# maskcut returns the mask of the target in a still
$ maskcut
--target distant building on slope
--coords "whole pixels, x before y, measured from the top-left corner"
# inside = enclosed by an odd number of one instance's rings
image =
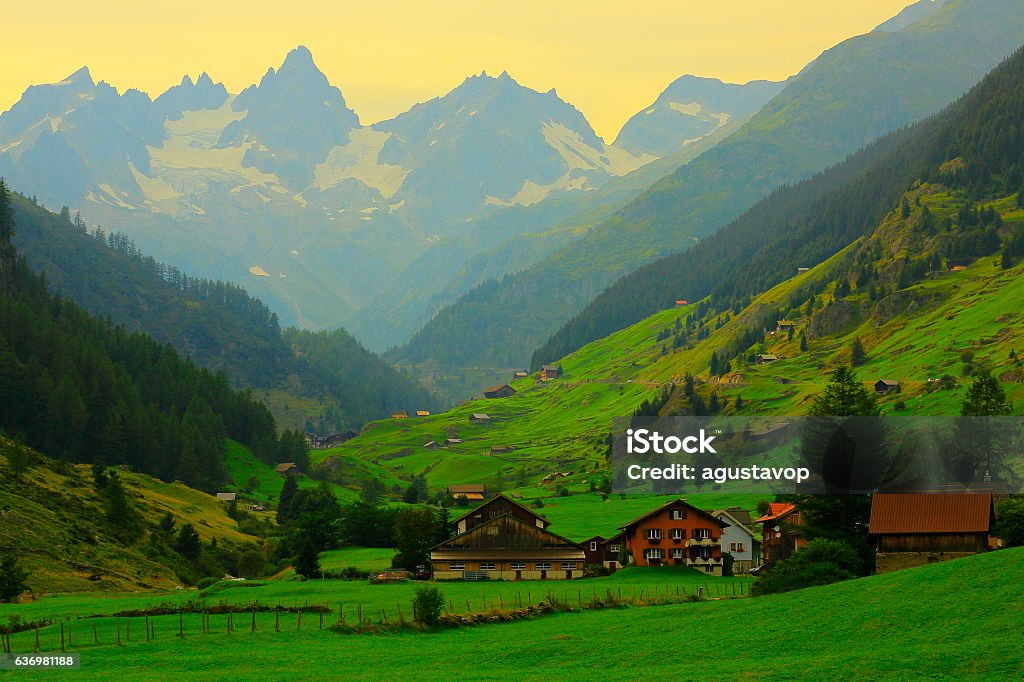
[[[510,397],[516,394],[516,392],[512,387],[507,384],[493,386],[483,390],[483,394],[486,399],[496,399]]]
[[[295,463],[291,462],[281,463],[275,466],[275,471],[279,474],[286,477],[292,477],[299,476],[301,473]]]
[[[446,490],[447,494],[456,499],[461,498],[470,501],[483,501],[486,491],[486,486],[483,484],[464,484],[462,485],[449,485]]]
[[[562,374],[562,367],[558,364],[548,364],[546,365],[542,365],[541,374],[541,381],[549,381],[560,378]]]
[[[880,379],[874,384],[874,388],[877,394],[882,395],[901,391],[901,385],[899,381],[886,379]]]

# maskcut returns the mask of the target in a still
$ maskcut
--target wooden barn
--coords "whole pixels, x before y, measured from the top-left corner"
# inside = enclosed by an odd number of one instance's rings
[[[416,417],[426,417],[431,415],[431,412],[428,410],[416,410],[415,415],[416,413]]]
[[[344,432],[330,435],[324,439],[324,444],[328,447],[333,447],[340,445],[357,436],[357,434],[353,431],[349,430]]]
[[[440,448],[439,444],[435,441],[428,441],[422,446],[426,450],[436,450]]]
[[[595,566],[602,566],[614,570],[621,567],[619,560],[620,552],[625,543],[625,537],[622,532],[610,538],[606,538],[602,536],[594,536],[580,543],[585,553],[585,564]]]
[[[485,580],[490,579],[513,580],[541,580],[581,578],[586,554],[579,545],[548,530],[536,519],[531,522],[511,513],[503,513],[469,529],[431,549],[430,558],[434,580]]]
[[[408,412],[404,410],[394,411],[391,415],[393,419],[408,419]]]
[[[453,521],[459,534],[463,533],[493,518],[508,514],[516,517],[539,528],[547,528],[550,523],[547,519],[528,508],[501,493]]]
[[[562,366],[557,364],[555,365],[542,365],[541,373],[540,377],[541,381],[549,381],[560,378],[562,374]]]
[[[525,378],[529,376],[528,370],[524,369],[519,369],[514,371],[514,378],[517,379],[521,378]]]
[[[874,385],[874,389],[877,394],[882,395],[901,391],[901,385],[899,381],[886,379],[879,379]]]
[[[490,417],[488,414],[480,413],[472,413],[469,418],[470,422],[475,423],[482,423],[490,421]]]
[[[993,497],[991,493],[964,492],[960,493],[880,492],[872,497],[869,531],[877,546],[876,572],[881,573],[972,555],[989,549],[991,531],[994,518]]]
[[[639,566],[687,565],[717,576],[722,576],[722,555],[721,538],[723,530],[728,524],[689,504],[683,499],[671,501],[620,527],[634,562]]]
[[[760,354],[756,356],[756,365],[764,365],[769,364],[775,362],[779,359],[777,355],[771,354]]]
[[[497,446],[491,446],[490,449],[491,454],[507,454],[512,452],[515,450],[514,446],[506,445],[499,445]]]
[[[516,392],[512,387],[507,384],[493,386],[483,390],[483,394],[486,399],[497,399],[510,397],[516,394]]]
[[[291,462],[281,463],[275,466],[275,471],[282,476],[290,477],[299,476],[301,473],[295,463]]]
[[[769,505],[768,513],[753,521],[762,525],[762,563],[756,570],[765,569],[769,570],[778,563],[783,561],[806,544],[807,540],[802,533],[801,528],[804,524],[803,516],[795,504],[774,502]]]
[[[462,485],[449,485],[446,490],[447,494],[456,499],[463,498],[468,501],[478,502],[483,501],[486,493],[486,486],[483,484],[466,484]]]
[[[234,492],[219,492],[215,494],[218,500],[218,501],[229,502],[236,501],[238,495]]]

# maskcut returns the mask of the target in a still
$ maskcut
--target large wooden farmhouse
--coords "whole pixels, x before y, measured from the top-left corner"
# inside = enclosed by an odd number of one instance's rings
[[[464,484],[460,485],[449,485],[446,490],[447,494],[456,499],[463,498],[468,501],[475,502],[483,501],[486,493],[486,488],[485,484]]]
[[[438,580],[464,579],[469,580],[496,579],[513,580],[540,579],[570,579],[582,577],[585,558],[584,550],[577,544],[547,530],[547,520],[503,495],[498,496],[456,520],[458,535],[432,548],[430,558],[434,578]]]
[[[994,514],[992,493],[968,493],[879,492],[873,496],[868,531],[877,544],[876,572],[882,573],[971,555],[988,550]]]
[[[800,529],[804,524],[803,516],[795,504],[772,502],[767,513],[754,521],[762,525],[762,545],[763,563],[759,568],[770,569],[778,563],[783,561],[807,543]]]
[[[624,534],[626,544],[637,566],[687,565],[717,576],[722,576],[722,532],[729,524],[689,504],[683,498],[670,502],[620,527]]]

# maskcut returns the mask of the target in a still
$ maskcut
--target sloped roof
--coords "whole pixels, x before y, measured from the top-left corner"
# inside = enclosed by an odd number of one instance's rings
[[[727,510],[721,509],[712,512],[712,515],[717,517],[721,515],[725,517],[730,522],[730,526],[740,528],[753,538],[753,532],[746,524],[739,520],[731,513]]]
[[[275,472],[282,473],[287,471],[297,466],[293,462],[287,462],[285,463],[281,463],[275,466]]]
[[[510,549],[539,551],[546,550],[557,550],[577,552],[582,556],[583,550],[580,544],[554,533],[546,528],[531,525],[507,512],[496,517],[490,519],[432,547],[431,555],[433,560],[435,551],[442,550],[453,552],[476,552],[490,550],[504,551]],[[486,527],[500,524],[505,525],[510,524],[524,527],[531,532],[553,540],[556,542],[546,542],[543,547],[530,548],[519,547],[511,548],[507,547],[473,548],[462,549],[457,546],[468,537],[475,537],[483,534]],[[530,541],[520,532],[513,534],[517,541]]]
[[[724,522],[705,511],[698,508],[686,502],[685,499],[681,499],[672,500],[633,520],[617,528],[622,529],[626,529],[637,524],[642,521],[658,514],[680,503],[688,509],[692,510],[704,516],[723,527],[730,525]]]
[[[763,516],[755,520],[754,523],[761,523],[780,519],[798,510],[794,503],[788,503],[772,502],[769,506],[769,512]]]
[[[550,521],[545,517],[537,513],[536,511],[525,506],[503,494],[499,493],[484,503],[468,511],[451,522],[455,525],[460,521],[470,516],[479,510],[491,504],[499,499],[503,499],[511,504],[524,510],[535,517],[550,525]]]
[[[873,496],[869,525],[870,534],[953,533],[990,533],[993,517],[993,499],[990,493],[879,493]]]
[[[482,494],[485,490],[485,484],[457,484],[455,485],[448,485],[446,490],[450,493],[478,493]]]

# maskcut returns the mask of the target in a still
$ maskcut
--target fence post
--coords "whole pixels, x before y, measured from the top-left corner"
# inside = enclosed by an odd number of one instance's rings
[[[129,643],[131,641],[130,632],[130,623],[131,623],[130,619],[126,621],[126,638]]]
[[[363,622],[362,611],[362,607],[361,603],[357,605],[358,615],[358,622],[360,626],[361,626]]]
[[[98,645],[98,638],[97,625],[93,624],[94,644]]]
[[[38,653],[40,650],[39,629],[38,624],[35,628],[35,638],[34,653]]]
[[[323,611],[319,611],[319,629],[323,630]]]
[[[254,607],[252,611],[251,628],[251,632],[256,632],[256,610]]]
[[[61,643],[60,648],[61,652],[65,652],[65,644],[64,625],[63,620],[60,624],[60,635]]]
[[[179,636],[180,638],[184,638],[183,627],[183,614],[179,612]]]
[[[116,619],[116,626],[117,636],[116,640],[117,646],[121,646],[120,627],[120,619]]]
[[[280,632],[280,627],[279,623],[280,611],[281,610],[277,609],[275,611],[275,632]]]

